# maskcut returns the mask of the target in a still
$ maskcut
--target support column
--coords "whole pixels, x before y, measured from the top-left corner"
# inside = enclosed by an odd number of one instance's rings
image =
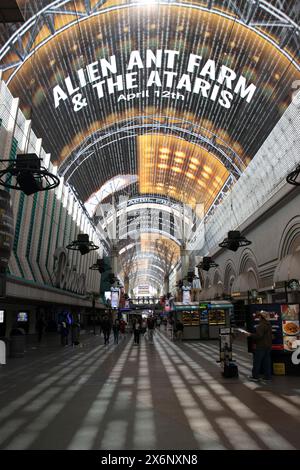
[[[183,243],[180,249],[180,256],[182,265],[181,269],[182,279],[187,276],[189,267],[189,253],[187,249],[186,250],[186,245],[187,244]]]
[[[117,274],[118,272],[118,251],[116,243],[113,243],[112,249],[111,252],[111,259],[112,273]],[[116,242],[115,239],[114,242]]]

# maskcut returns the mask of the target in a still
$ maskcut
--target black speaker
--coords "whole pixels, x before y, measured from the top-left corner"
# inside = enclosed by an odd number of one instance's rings
[[[42,186],[39,180],[36,180],[33,174],[29,171],[21,171],[17,176],[17,181],[20,188],[26,195],[30,195],[37,192],[41,190]]]

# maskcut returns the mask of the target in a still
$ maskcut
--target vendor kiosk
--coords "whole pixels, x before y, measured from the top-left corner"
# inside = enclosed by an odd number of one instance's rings
[[[230,327],[230,320],[233,310],[233,305],[227,301],[217,302],[210,301],[212,302],[204,302],[200,304],[193,302],[187,305],[175,301],[173,309],[175,320],[180,320],[184,326],[183,340],[208,339],[219,339],[219,331],[221,327]]]
[[[247,329],[251,332],[255,332],[255,328],[259,321],[259,313],[262,311],[267,313],[267,317],[271,324],[272,328],[272,354],[273,372],[276,373],[276,370],[281,366],[282,373],[279,375],[300,375],[300,364],[295,364],[292,358],[293,354],[300,348],[300,329],[299,304],[253,304],[249,306],[249,311],[247,315]],[[250,341],[248,350],[253,353],[253,342]]]

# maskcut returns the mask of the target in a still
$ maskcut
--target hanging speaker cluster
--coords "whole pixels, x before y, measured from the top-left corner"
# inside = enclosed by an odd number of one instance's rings
[[[8,166],[4,169],[0,169],[0,185],[6,188],[20,190],[26,195],[30,195],[42,191],[53,189],[59,185],[60,181],[58,177],[50,172],[45,168],[41,166],[41,159],[35,154],[18,154],[15,160],[0,160],[0,163],[8,163]]]
[[[296,169],[287,175],[286,180],[289,184],[296,186],[300,186],[300,164],[298,165],[297,165]]]
[[[91,241],[89,241],[89,235],[87,234],[78,234],[77,240],[76,240],[72,242],[66,248],[74,251],[78,251],[83,255],[87,254],[91,251],[96,250],[100,247],[96,245]]]
[[[102,273],[111,269],[110,267],[106,265],[105,261],[102,259],[97,259],[96,263],[92,265],[89,269],[94,270],[96,270]]]
[[[203,269],[201,270],[207,271],[211,268],[216,267],[220,266],[219,265],[213,261],[212,257],[203,257],[202,263],[201,261],[197,267],[199,269]]]
[[[240,231],[229,231],[228,234],[227,238],[224,239],[219,245],[220,247],[228,249],[235,252],[241,247],[250,245],[252,242],[248,240],[243,236],[241,235]]]

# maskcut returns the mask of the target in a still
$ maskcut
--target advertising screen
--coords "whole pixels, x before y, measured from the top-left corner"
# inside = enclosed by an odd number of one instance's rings
[[[274,38],[277,23],[267,22],[259,6],[269,2],[213,2],[187,1],[181,2],[81,1],[76,15],[73,0],[50,2],[60,6],[44,11],[46,3],[49,8],[50,0],[22,1],[35,18],[11,36],[9,43],[3,46],[1,61],[2,78],[12,95],[19,99],[21,109],[26,118],[31,118],[35,135],[43,140],[43,149],[51,154],[51,162],[57,166],[58,172],[76,191],[81,201],[85,203],[117,175],[126,176],[129,194],[156,195],[178,199],[192,207],[201,202],[208,211],[218,195],[232,173],[234,181],[245,169],[290,104],[300,76],[297,64],[299,48],[293,50],[288,32],[296,37],[295,26],[286,24],[284,33]],[[246,11],[248,5],[254,4],[259,20],[249,24],[237,18],[237,11]],[[8,33],[3,29],[3,45],[7,40]],[[32,77],[31,89],[28,93],[28,77]],[[209,177],[214,183],[206,187]],[[297,2],[272,2],[283,4]],[[80,48],[78,42],[78,31],[80,35]]]
[[[112,287],[111,296],[111,307],[114,308],[118,308],[119,304],[119,289],[113,289]]]
[[[284,352],[292,352],[296,350],[299,345],[300,336],[299,313],[299,305],[297,304],[292,305],[285,304],[281,305],[282,328],[283,338]]]
[[[201,309],[201,304],[200,307],[200,322],[203,323],[208,323],[208,312],[207,308],[205,309]]]
[[[20,322],[27,322],[28,320],[28,312],[19,312],[17,316],[17,321]]]

